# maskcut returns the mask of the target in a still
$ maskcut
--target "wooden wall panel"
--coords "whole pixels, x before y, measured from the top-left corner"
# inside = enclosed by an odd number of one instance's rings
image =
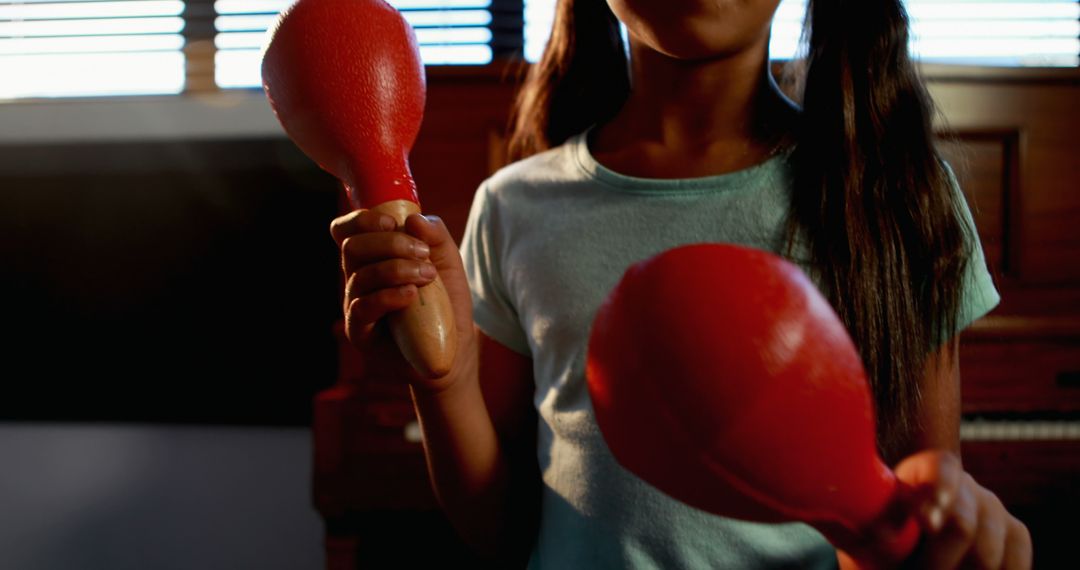
[[[1070,74],[1066,72],[1031,76],[1023,73],[971,79],[948,77],[930,78],[931,92],[944,116],[943,125],[955,132],[976,131],[1018,132],[1018,186],[1019,248],[1023,252],[1016,272],[1025,282],[1045,284],[1080,284],[1080,234],[1077,223],[1080,216],[1080,164],[1077,160],[1077,134],[1080,130],[1080,115],[1075,111],[1079,93],[1076,72]]]
[[[1044,440],[1024,443],[1020,446],[1015,442],[969,442],[964,445],[964,461],[966,469],[981,474],[978,478],[982,484],[1008,497],[1013,504],[1024,505],[1047,505],[1057,503],[1080,503],[1080,474],[1072,477],[1050,476],[1075,468],[1075,459],[1080,452],[1080,441]]]
[[[1080,413],[1080,388],[1068,380],[1080,373],[1080,352],[1077,348],[1077,339],[1062,336],[1048,341],[1028,338],[1012,338],[967,342],[963,348],[962,376],[964,380],[963,412],[967,414],[1000,413],[1004,412],[1018,414],[1056,412]]]
[[[942,149],[954,164],[971,203],[991,269],[1003,298],[1000,306],[965,331],[961,341],[962,412],[974,428],[996,420],[1000,435],[975,436],[963,442],[964,467],[985,487],[995,492],[1016,516],[1028,525],[1034,540],[1036,568],[1072,567],[1066,560],[1075,559],[1073,537],[1060,523],[1059,509],[1075,510],[1080,504],[1080,439],[1056,436],[1041,428],[1051,425],[1054,432],[1067,433],[1080,418],[1080,147],[1080,115],[1075,104],[1080,98],[1080,74],[1075,70],[1007,70],[958,76],[946,68],[930,81],[931,91],[943,113],[942,127],[951,141]]]
[[[428,100],[424,124],[410,158],[425,212],[437,214],[444,219],[456,240],[461,238],[473,196],[479,185],[502,162],[498,158],[514,88],[510,80],[494,74],[474,76],[445,72],[429,81]]]
[[[1070,80],[1038,80],[1010,78],[955,81],[947,78],[931,86],[949,127],[942,150],[953,165],[969,198],[991,269],[1002,296],[1001,306],[967,332],[961,350],[964,398],[963,409],[966,414],[1032,414],[1080,410],[1080,390],[1057,382],[1080,370],[1080,187],[1078,117],[1073,105],[1080,93],[1075,73]]]
[[[1015,132],[992,133],[958,133],[941,144],[941,150],[954,170],[972,212],[989,268],[994,276],[1006,275],[1010,269],[1008,252],[1015,237],[1009,222],[1013,218],[1010,214],[1009,206],[1015,193],[1015,187],[1011,175],[1016,158]]]

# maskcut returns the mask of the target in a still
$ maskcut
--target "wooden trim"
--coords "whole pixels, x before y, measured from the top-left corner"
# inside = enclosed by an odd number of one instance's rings
[[[918,66],[923,79],[930,82],[961,82],[968,83],[975,82],[1045,84],[1049,83],[1075,85],[1080,83],[1080,67],[1002,67],[955,65],[923,63]]]
[[[518,83],[523,79],[532,65],[521,59],[498,59],[487,65],[440,65],[426,66],[426,74],[428,81],[437,82],[450,82],[459,83],[472,81],[490,83]]]
[[[921,77],[928,82],[978,82],[1040,84],[1050,83],[1075,85],[1080,83],[1080,67],[1009,67],[958,65],[931,63],[916,64]],[[428,77],[437,80],[448,79],[461,80],[466,79],[488,80],[495,79],[512,81],[523,77],[532,65],[523,60],[513,59],[498,59],[487,65],[477,66],[428,66]],[[780,72],[792,60],[770,60],[774,73]]]
[[[185,68],[185,89],[180,95],[190,95],[212,93],[221,91],[217,86],[215,78],[215,59],[216,50],[212,39],[197,39],[188,41],[183,49],[186,63]]]
[[[1080,317],[1048,317],[1002,316],[991,315],[975,321],[964,333],[965,340],[994,340],[998,341],[1043,340],[1080,341]]]
[[[961,146],[971,141],[1001,143],[1001,178],[999,182],[1001,193],[999,207],[1002,213],[1001,228],[1001,240],[1002,254],[996,277],[1007,280],[1015,280],[1020,278],[1022,274],[1020,268],[1022,257],[1021,253],[1022,219],[1021,213],[1023,192],[1020,187],[1021,179],[1020,172],[1023,161],[1021,154],[1023,149],[1022,140],[1024,133],[1023,128],[952,129],[947,123],[935,130],[935,135],[940,142]]]

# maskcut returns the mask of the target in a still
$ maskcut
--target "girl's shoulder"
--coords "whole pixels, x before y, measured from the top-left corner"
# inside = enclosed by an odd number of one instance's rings
[[[481,184],[489,193],[502,194],[557,184],[579,181],[586,177],[577,160],[576,153],[582,134],[572,137],[562,144],[544,151],[510,163],[500,168]]]

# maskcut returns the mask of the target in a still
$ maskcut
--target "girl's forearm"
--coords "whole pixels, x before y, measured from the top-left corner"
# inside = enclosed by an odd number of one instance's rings
[[[511,474],[507,461],[500,447],[496,430],[484,402],[475,365],[464,367],[469,371],[438,393],[413,389],[413,398],[420,422],[429,472],[435,493],[447,516],[465,541],[482,555],[496,556],[504,534],[510,526],[506,517]]]

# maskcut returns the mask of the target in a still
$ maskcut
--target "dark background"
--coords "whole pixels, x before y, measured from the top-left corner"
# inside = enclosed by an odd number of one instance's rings
[[[258,139],[200,140],[33,145],[8,145],[0,150],[0,373],[0,420],[94,420],[185,423],[301,425],[310,423],[312,394],[334,382],[337,364],[332,327],[340,313],[337,251],[327,229],[338,208],[339,184],[309,161],[283,136]]]

